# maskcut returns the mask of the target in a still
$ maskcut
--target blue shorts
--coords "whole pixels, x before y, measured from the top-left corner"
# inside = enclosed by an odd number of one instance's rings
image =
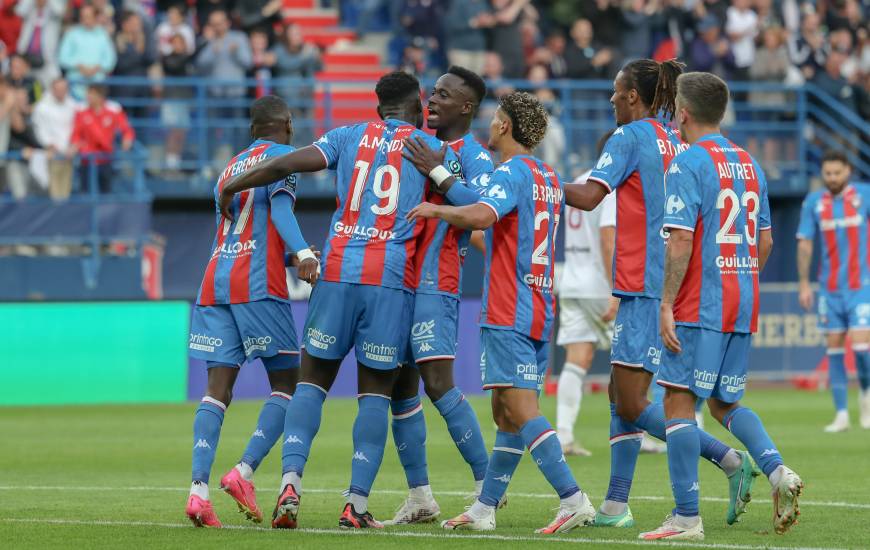
[[[646,297],[622,297],[614,324],[613,335],[611,345],[611,363],[632,368],[641,368],[653,374],[657,372],[661,363],[662,345],[659,328],[660,300]]]
[[[398,364],[405,355],[410,331],[414,295],[403,290],[368,285],[323,281],[319,281],[312,291],[304,333],[304,344],[307,352],[314,357],[327,360],[342,360],[353,346],[356,350],[356,357],[359,363],[376,370],[389,370],[397,368]]]
[[[457,341],[459,300],[449,295],[417,293],[414,300],[413,318],[409,344],[403,363],[408,364],[418,364],[436,360],[451,360],[455,358]]]
[[[678,325],[675,330],[682,347],[682,352],[676,355],[664,347],[658,385],[690,390],[701,399],[714,398],[731,404],[742,398],[745,389],[748,361],[751,344],[751,333],[727,333],[696,327]]]
[[[866,289],[853,290],[834,292],[820,292],[818,298],[818,314],[820,331],[828,333],[845,332],[851,329],[870,329],[870,288]]]
[[[481,327],[481,337],[483,380],[483,390],[512,387],[522,389],[541,390],[548,365],[549,353],[549,342],[536,340],[512,330],[504,330]]]
[[[299,346],[290,303],[267,299],[253,302],[238,304],[202,306],[198,305],[194,308],[189,339],[190,356],[213,364],[240,365],[247,360],[272,357],[279,355],[291,355],[295,359],[291,362],[281,361],[282,367],[274,367],[267,370],[278,370],[298,367]]]

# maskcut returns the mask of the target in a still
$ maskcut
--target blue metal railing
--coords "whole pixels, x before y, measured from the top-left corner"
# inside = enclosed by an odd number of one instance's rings
[[[140,154],[145,157],[142,183],[157,196],[210,197],[216,177],[231,155],[250,143],[248,110],[255,87],[265,84],[256,80],[236,81],[193,78],[155,80],[141,77],[107,78],[111,98],[124,106],[137,133]],[[870,180],[870,124],[814,85],[791,87],[771,83],[731,82],[733,100],[723,128],[734,141],[750,149],[767,171],[772,194],[796,195],[805,193],[823,150],[829,147],[843,148],[853,163],[858,179]],[[555,80],[543,84],[523,81],[488,82],[491,90],[507,87],[532,91],[547,88],[555,100],[547,104],[564,135],[565,150],[553,160],[566,178],[580,172],[593,163],[597,138],[614,125],[609,98],[613,88],[610,81],[581,81]],[[326,81],[311,79],[274,79],[265,83],[269,89],[287,100],[294,113],[295,146],[306,145],[328,129],[374,117],[373,81]],[[329,174],[302,177],[299,193],[304,196],[328,196],[333,192]],[[484,141],[493,102],[484,103],[473,128]],[[750,99],[759,93],[780,94],[787,100],[779,105],[753,103]],[[168,142],[182,143],[178,165],[168,162]],[[775,143],[774,154],[765,158],[764,141]],[[433,82],[423,82],[426,91]]]

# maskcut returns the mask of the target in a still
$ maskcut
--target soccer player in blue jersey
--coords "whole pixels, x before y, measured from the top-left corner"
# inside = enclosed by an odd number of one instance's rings
[[[239,463],[221,479],[221,488],[229,493],[249,519],[261,523],[262,513],[257,505],[252,480],[253,473],[282,433],[286,408],[296,387],[299,350],[286,280],[285,248],[297,256],[300,279],[313,283],[317,277],[319,262],[304,240],[294,216],[296,177],[291,174],[274,180],[265,188],[240,194],[230,205],[235,221],[224,220],[217,211],[215,240],[194,310],[189,341],[190,356],[207,361],[209,386],[195,415],[192,484],[185,512],[196,526],[221,527],[209,499],[208,482],[218,443],[224,414],[231,401],[233,386],[242,363],[260,357],[265,367],[273,391],[261,410],[256,428]],[[230,161],[215,187],[216,203],[221,189],[231,176],[245,171],[267,159],[293,151],[290,145],[292,130],[289,108],[283,100],[274,96],[266,96],[254,102],[251,108],[251,132],[254,142]]]
[[[758,415],[738,402],[744,393],[752,332],[756,331],[758,312],[758,277],[772,251],[771,223],[766,181],[760,166],[748,153],[721,135],[719,126],[727,108],[729,93],[726,83],[711,73],[685,73],[677,79],[676,117],[681,133],[691,147],[672,160],[665,180],[667,199],[664,209],[664,229],[669,232],[660,316],[660,327],[664,348],[658,383],[666,388],[665,405],[669,471],[676,507],[659,528],[639,535],[644,540],[703,540],[704,532],[699,510],[698,461],[701,443],[694,417],[696,398],[706,399],[712,415],[748,448],[749,452],[771,482],[774,507],[774,528],[777,533],[785,532],[797,521],[798,501],[803,485],[797,474],[784,465],[778,449],[765,430]]]
[[[416,259],[417,269],[414,315],[406,365],[402,367],[392,395],[393,437],[409,487],[409,495],[389,524],[421,523],[435,520],[441,511],[431,492],[426,459],[426,428],[421,401],[418,395],[421,377],[427,395],[446,422],[450,436],[470,468],[478,494],[487,468],[488,455],[475,412],[453,381],[453,369],[458,331],[458,312],[462,278],[462,268],[471,232],[434,219],[420,221],[423,227],[418,239]],[[463,179],[472,179],[494,169],[490,155],[469,130],[486,89],[484,81],[476,74],[464,68],[453,66],[436,81],[428,103],[427,127],[436,130],[436,137],[446,143],[459,159],[450,165],[451,172]],[[428,201],[444,203],[443,195],[428,192]]]
[[[492,389],[492,411],[498,430],[480,494],[468,511],[441,524],[447,529],[495,530],[495,511],[527,446],[537,465],[562,501],[554,521],[536,532],[547,534],[561,533],[592,522],[596,513],[587,496],[581,491],[566,462],[556,432],[539,410],[538,397],[547,368],[549,345],[555,311],[553,288],[556,232],[564,205],[562,185],[556,172],[531,154],[547,132],[547,113],[539,101],[531,94],[514,92],[503,97],[490,125],[489,149],[499,153],[502,163],[493,173],[479,176],[474,184],[480,192],[465,187],[438,164],[438,157],[422,143],[406,145],[406,153],[423,173],[429,173],[435,183],[447,190],[447,197],[454,206],[425,203],[412,210],[409,218],[439,218],[454,226],[470,230],[486,230],[486,256],[483,303],[481,314],[481,341],[485,358],[484,389]]]
[[[673,157],[688,147],[676,132],[658,121],[657,114],[671,120],[674,114],[675,82],[683,67],[673,60],[660,63],[650,59],[631,61],[616,75],[612,99],[618,127],[605,145],[603,152],[584,185],[570,184],[565,186],[566,202],[571,206],[591,211],[608,192],[616,191],[616,238],[613,273],[613,294],[621,299],[612,337],[610,397],[611,403],[610,443],[611,457],[611,475],[607,493],[594,523],[600,527],[632,527],[635,521],[627,502],[644,431],[663,441],[666,436],[663,404],[647,399],[649,386],[660,365],[661,347],[657,323],[662,284],[665,235],[661,228],[665,204],[664,175]],[[729,504],[726,521],[731,525],[745,509],[755,472],[748,454],[734,450],[702,431],[702,455],[722,469],[729,479]]]
[[[311,145],[257,166],[226,185],[221,194],[222,211],[234,194],[290,173],[319,171],[325,168],[335,169],[338,200],[323,255],[323,276],[312,292],[304,333],[305,343],[300,380],[286,415],[281,492],[273,516],[273,528],[296,528],[303,474],[313,440],[319,430],[323,405],[345,355],[354,347],[358,364],[359,411],[353,427],[353,447],[350,488],[338,526],[346,528],[382,528],[368,511],[368,496],[382,460],[388,431],[388,413],[393,384],[411,332],[416,265],[415,252],[422,223],[406,220],[407,213],[422,201],[428,180],[401,157],[405,139],[414,135],[440,151],[442,142],[417,130],[423,124],[419,80],[405,72],[392,72],[379,79],[375,89],[381,121],[358,124],[331,130]],[[448,150],[446,161],[456,160]]]
[[[814,237],[819,234],[821,243],[818,310],[821,330],[826,334],[829,377],[836,413],[833,422],[824,428],[825,432],[838,432],[847,430],[850,424],[847,406],[848,381],[845,364],[845,341],[848,334],[855,355],[860,386],[860,423],[863,428],[870,429],[870,255],[868,251],[868,217],[870,213],[870,190],[864,185],[850,184],[851,166],[844,153],[832,150],[824,154],[820,171],[826,189],[810,193],[804,201],[797,236],[798,241],[797,258],[800,284],[799,299],[801,306],[809,310],[813,303],[813,291],[810,285],[810,266],[812,259]]]

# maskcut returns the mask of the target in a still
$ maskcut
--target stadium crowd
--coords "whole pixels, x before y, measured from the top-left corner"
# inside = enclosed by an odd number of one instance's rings
[[[155,117],[165,130],[165,166],[178,177],[190,119],[191,88],[186,86],[119,85],[106,88],[97,85],[108,76],[151,78],[201,76],[224,80],[255,79],[257,86],[214,86],[208,90],[210,97],[241,100],[273,92],[288,98],[299,90],[283,84],[272,90],[269,79],[313,76],[320,67],[320,50],[305,41],[300,27],[282,17],[282,0],[151,0],[0,0],[0,155],[5,156],[4,190],[21,199],[36,191],[61,200],[72,191],[72,159],[79,154],[91,155],[79,163],[82,174],[96,173],[101,192],[110,191],[111,155],[131,149],[135,136],[126,118]],[[555,95],[546,86],[551,79],[612,79],[620,66],[631,60],[649,56],[660,60],[678,56],[692,70],[710,71],[732,80],[797,84],[812,82],[866,119],[870,119],[870,29],[867,2],[852,0],[465,0],[345,0],[338,4],[345,22],[353,12],[359,37],[374,23],[393,30],[388,55],[392,65],[421,76],[439,75],[450,63],[465,66],[485,76],[495,97],[513,89],[502,81],[527,78],[550,110],[558,109]],[[788,100],[782,93],[757,91],[747,97],[754,104],[776,106]],[[163,99],[159,112],[151,112],[134,101],[143,95]],[[218,117],[244,117],[243,107],[226,107],[209,114]],[[543,147],[560,154],[558,126]],[[122,107],[112,97],[129,102]]]

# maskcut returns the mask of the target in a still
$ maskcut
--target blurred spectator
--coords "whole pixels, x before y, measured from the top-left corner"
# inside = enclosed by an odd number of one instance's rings
[[[246,95],[246,89],[243,83],[247,72],[252,66],[252,56],[247,36],[239,31],[231,30],[229,18],[224,10],[215,10],[209,15],[208,25],[203,32],[205,43],[197,58],[197,65],[201,75],[223,81],[218,85],[209,86],[208,94],[218,105],[210,110],[210,117],[217,119],[239,119],[245,116],[246,108],[240,100]],[[233,154],[232,150],[237,149],[243,139],[240,126],[221,133],[217,136],[222,146],[213,149],[216,161],[221,164]],[[240,82],[238,86],[230,85],[232,81]]]
[[[572,40],[567,46],[565,56],[567,64],[567,77],[578,79],[592,79],[607,78],[613,75],[607,74],[607,68],[613,59],[611,50],[593,42],[593,27],[588,19],[580,19],[572,26],[570,35]]]
[[[853,46],[853,36],[848,28],[840,28],[830,33],[829,38],[829,43],[831,51],[837,51],[845,56],[845,62],[840,66],[841,75],[851,83],[857,82],[859,67],[859,59],[854,55]]]
[[[589,20],[595,30],[595,34],[599,43],[616,53],[622,43],[624,36],[622,25],[623,17],[622,11],[616,4],[615,0],[594,0],[594,2],[585,2],[586,7],[584,10],[585,18]]]
[[[513,91],[513,87],[504,82],[504,70],[501,58],[496,52],[487,52],[485,55],[483,72],[481,75],[487,82],[487,96],[492,99],[497,99],[504,95]]]
[[[77,112],[74,119],[71,140],[71,152],[82,156],[79,171],[79,180],[83,190],[89,190],[91,173],[95,173],[100,193],[110,193],[112,185],[112,156],[115,150],[115,142],[117,134],[121,134],[121,150],[128,151],[132,146],[135,135],[128,122],[126,115],[120,105],[106,99],[107,90],[103,85],[92,84],[87,87],[87,107]]]
[[[758,18],[758,25],[761,30],[771,27],[782,27],[784,24],[784,20],[780,12],[779,13],[774,5],[773,0],[754,0],[753,8]]]
[[[524,11],[530,8],[530,0],[491,0],[495,22],[491,30],[491,48],[500,56],[504,69],[504,77],[510,79],[516,79],[525,77],[526,67],[520,28],[520,21]]]
[[[115,43],[117,50],[117,62],[113,75],[120,77],[143,77],[147,76],[149,68],[156,60],[155,47],[146,35],[141,16],[136,13],[127,11],[122,16],[119,32],[115,35]],[[148,87],[139,84],[124,84],[113,86],[112,95],[121,98],[137,98],[145,96],[149,93]],[[137,106],[130,109],[132,117],[139,118],[145,114],[145,108]]]
[[[94,7],[95,12],[96,24],[106,30],[109,36],[113,36],[116,30],[115,23],[115,7],[112,1],[108,0],[90,0],[90,5]]]
[[[193,88],[189,85],[171,85],[163,88],[160,112],[161,123],[168,129],[166,144],[166,165],[177,176],[180,168],[187,130],[190,126],[190,116],[188,103],[193,96]],[[161,58],[161,63],[164,75],[168,78],[188,78],[194,75],[194,65],[193,58],[195,54],[189,51],[187,41],[182,33],[174,35],[170,40],[171,52]]]
[[[628,0],[626,7],[622,11],[623,30],[621,34],[621,40],[619,44],[624,62],[648,57],[652,47],[652,34],[656,21],[657,15],[660,9],[659,0]]]
[[[23,20],[23,25],[17,44],[17,52],[26,57],[29,63],[34,70],[34,76],[39,79],[43,86],[47,87],[50,82],[60,74],[57,58],[62,21],[66,11],[66,0],[21,0],[16,7],[16,12]]]
[[[11,87],[4,76],[0,73],[0,177],[0,181],[5,181],[7,178],[7,161],[4,157],[8,152],[12,111],[14,107],[14,99]]]
[[[726,21],[727,17],[727,12],[730,5],[730,0],[699,0],[694,7],[694,15],[697,20],[701,20],[708,15],[714,16],[719,23]]]
[[[749,70],[755,60],[755,39],[759,30],[758,16],[750,7],[750,0],[732,0],[732,4],[727,11],[725,30],[732,43],[732,51],[734,58],[734,69],[731,75],[735,80],[747,80],[749,76]]]
[[[544,45],[536,50],[531,59],[531,63],[543,65],[547,68],[549,73],[552,78],[565,78],[567,71],[567,63],[565,58],[566,42],[565,36],[561,30],[554,30],[547,37]]]
[[[31,103],[35,101],[40,97],[42,90],[42,85],[36,81],[31,72],[31,68],[26,58],[19,54],[15,54],[10,57],[8,77],[9,77],[9,83],[12,87],[26,90],[28,95],[28,99]]]
[[[730,44],[726,38],[721,36],[719,23],[713,15],[707,15],[697,25],[698,34],[690,45],[688,53],[688,64],[691,70],[695,71],[710,72],[726,77],[734,68],[734,61]]]
[[[62,37],[58,58],[60,66],[71,81],[101,81],[114,68],[116,61],[115,50],[110,37],[104,28],[98,26],[95,9],[90,4],[86,4],[81,7],[79,15],[79,24],[68,29]],[[83,98],[85,91],[85,84],[75,83],[72,88],[73,95],[78,98]]]
[[[246,32],[250,33],[255,30],[261,30],[270,28],[274,24],[279,22],[280,11],[283,4],[283,0],[236,0],[234,13],[237,14],[239,23],[242,29]]]
[[[486,29],[490,28],[495,24],[495,20],[489,9],[489,0],[458,0],[450,3],[446,16],[445,24],[448,60],[450,64],[464,67],[478,74],[482,72],[486,47]]]
[[[176,35],[181,35],[185,43],[186,53],[194,52],[195,44],[195,36],[192,27],[186,22],[185,8],[184,4],[173,4],[168,9],[166,19],[158,25],[155,32],[160,56],[166,56],[173,53],[172,39]]]
[[[550,115],[545,136],[537,148],[536,153],[544,162],[556,168],[558,172],[563,172],[565,167],[566,145],[567,140],[564,129],[559,118],[561,108],[557,98],[553,91],[546,86],[549,80],[549,71],[545,65],[533,65],[529,70],[528,79],[533,86],[532,92],[539,99]]]
[[[851,85],[843,76],[841,70],[842,65],[847,61],[847,56],[843,53],[833,49],[829,54],[826,62],[824,71],[818,71],[812,81],[817,86],[834,98],[839,100],[842,104],[850,109],[855,110],[855,102],[854,91]]]
[[[419,77],[425,77],[433,73],[437,73],[437,69],[433,69],[429,64],[430,58],[425,39],[418,37],[408,42],[404,48],[400,64],[397,69]]]
[[[802,20],[799,35],[793,35],[789,41],[789,51],[792,62],[801,69],[803,76],[807,79],[811,79],[824,67],[827,54],[827,45],[820,26],[820,17],[815,13],[807,13]]]
[[[857,0],[833,0],[825,3],[826,8],[825,12],[826,26],[830,32],[842,29],[846,29],[854,33],[862,23],[862,10]]]
[[[196,27],[201,31],[207,26],[212,13],[216,11],[223,11],[226,15],[232,11],[234,2],[231,0],[195,0]]]
[[[22,22],[15,10],[18,0],[0,0],[0,41],[5,45],[5,50],[10,52],[15,50],[21,29]]]
[[[48,151],[48,184],[49,196],[54,200],[63,200],[70,196],[72,182],[72,159],[70,144],[75,114],[80,105],[69,94],[69,86],[64,78],[60,77],[51,83],[50,89],[35,106],[33,113],[33,124],[36,137],[42,148]]]
[[[413,42],[414,46],[425,50],[427,59],[425,63],[426,67],[438,71],[445,68],[446,54],[444,50],[444,26],[445,22],[444,3],[437,0],[401,0],[402,4],[398,14],[399,18],[399,23],[405,35],[406,45]]]
[[[321,68],[320,53],[317,47],[305,42],[300,26],[294,24],[288,24],[278,42],[271,50],[272,54],[275,58],[275,64],[273,68],[273,76],[277,78],[306,78],[311,77]],[[293,83],[283,85],[280,94],[286,101],[291,101],[297,88]]]
[[[776,84],[784,82],[788,75],[791,65],[787,50],[784,44],[784,30],[779,27],[767,27],[762,34],[762,43],[756,53],[756,60],[750,69],[750,77],[753,81],[768,84]],[[782,118],[779,112],[788,101],[785,92],[752,90],[749,94],[749,100],[753,107],[765,107],[769,109],[754,113],[754,119],[761,122],[777,122]],[[779,142],[776,138],[777,134],[765,136],[763,143],[762,163],[770,179],[779,179],[779,170],[777,165]],[[755,137],[750,137],[748,144],[750,150],[754,155],[757,150]]]
[[[250,44],[252,55],[252,66],[248,73],[249,77],[254,79],[256,83],[254,91],[254,97],[257,98],[271,94],[271,82],[273,71],[272,67],[276,64],[277,56],[269,50],[269,37],[266,31],[262,30],[255,30],[250,33]]]
[[[12,87],[13,107],[11,111],[9,141],[8,149],[10,154],[17,154],[20,158],[11,159],[7,165],[7,183],[14,198],[18,200],[24,199],[31,191],[34,181],[31,176],[28,164],[32,157],[33,151],[40,147],[35,135],[31,119],[32,107],[27,89]]]

